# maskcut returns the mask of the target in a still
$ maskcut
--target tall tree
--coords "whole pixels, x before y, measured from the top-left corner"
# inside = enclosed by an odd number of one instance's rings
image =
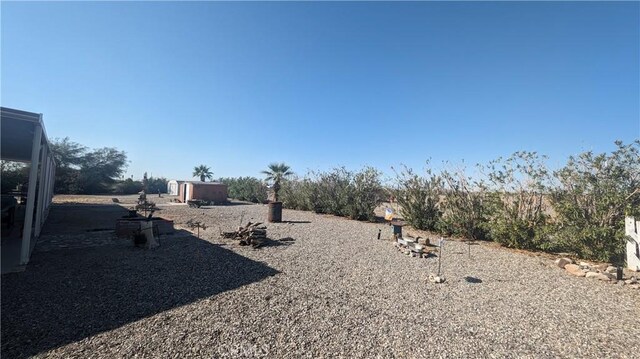
[[[213,172],[211,172],[209,167],[204,165],[200,165],[195,167],[194,166],[193,177],[200,177],[200,180],[203,182],[207,179],[211,180],[213,177]]]
[[[268,167],[268,169],[261,172],[266,175],[266,182],[273,182],[274,198],[277,203],[278,201],[278,193],[281,187],[280,182],[284,179],[294,174],[290,169],[290,167],[284,163],[271,163]]]
[[[112,186],[123,173],[127,165],[127,159],[125,151],[119,151],[115,148],[104,147],[106,148],[95,149],[85,154],[81,165],[77,183],[79,187],[78,191],[85,193],[105,193],[110,191]]]

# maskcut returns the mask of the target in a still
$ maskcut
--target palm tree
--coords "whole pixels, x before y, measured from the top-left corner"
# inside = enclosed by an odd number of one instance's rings
[[[209,167],[204,165],[202,165],[194,167],[193,177],[200,177],[200,180],[203,182],[207,179],[211,180],[213,177],[213,172],[211,172]]]
[[[284,163],[272,163],[268,166],[268,170],[260,172],[267,176],[265,181],[272,181],[273,183],[274,196],[275,202],[278,202],[278,192],[280,189],[280,182],[287,177],[292,175],[293,173],[290,169],[290,167]]]

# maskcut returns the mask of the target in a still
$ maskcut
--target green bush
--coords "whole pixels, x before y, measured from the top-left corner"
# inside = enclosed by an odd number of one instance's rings
[[[280,193],[283,205],[287,208],[313,211],[317,213],[333,214],[359,220],[371,220],[375,219],[374,210],[380,199],[381,188],[380,173],[375,169],[368,167],[359,172],[354,173],[343,168],[337,168],[329,172],[312,173],[302,179],[293,179],[283,181]]]
[[[400,214],[405,221],[414,228],[422,230],[436,230],[438,224],[441,220],[442,214],[439,208],[440,196],[442,194],[443,184],[440,176],[432,174],[431,170],[427,168],[427,176],[422,177],[414,173],[411,169],[405,166],[400,173],[396,173],[396,181],[397,187],[391,191],[400,207]]]
[[[310,178],[306,177],[302,179],[297,178],[284,180],[281,185],[280,194],[280,199],[282,200],[284,208],[318,212],[316,207],[318,203],[318,184]]]
[[[617,149],[611,153],[594,154],[590,151],[570,157],[566,166],[553,173],[558,183],[552,190],[551,200],[556,217],[551,229],[551,235],[545,247],[554,251],[572,252],[583,258],[605,261],[622,262],[625,241],[624,230],[624,221],[625,213],[631,216],[640,216],[640,141],[637,140],[627,146],[620,141],[615,142]]]
[[[227,185],[228,193],[228,197],[243,201],[247,201],[255,203],[267,203],[267,189],[264,183],[255,177],[238,177],[236,178],[220,178],[219,181]]]
[[[534,152],[526,152],[522,151],[515,153],[507,159],[500,158],[489,163],[488,170],[488,184],[491,190],[488,197],[491,208],[490,224],[487,228],[491,239],[508,247],[524,249],[536,249],[542,244],[538,243],[543,240],[542,231],[548,221],[548,209],[544,199],[545,185],[548,181],[548,173],[544,161],[547,157],[541,156]]]
[[[442,171],[440,175],[444,184],[444,199],[441,203],[442,216],[440,221],[437,225],[438,230],[443,234],[460,236],[476,240],[483,240],[488,239],[487,227],[490,216],[490,208],[486,184],[482,181],[472,181],[465,173],[464,168],[456,171]]]

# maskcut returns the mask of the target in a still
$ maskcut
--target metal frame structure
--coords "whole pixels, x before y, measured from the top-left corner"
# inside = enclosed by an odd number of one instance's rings
[[[28,263],[32,248],[32,239],[39,237],[41,229],[48,215],[53,195],[55,176],[55,162],[46,133],[44,126],[42,114],[33,113],[4,107],[0,107],[1,129],[0,156],[2,160],[6,160],[30,163],[29,179],[27,194],[27,199],[22,237],[19,265],[24,265]]]

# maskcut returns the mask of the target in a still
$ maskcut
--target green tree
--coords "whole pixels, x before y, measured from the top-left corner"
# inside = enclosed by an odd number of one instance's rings
[[[67,137],[62,139],[58,138],[51,141],[51,148],[56,164],[54,191],[56,193],[80,193],[78,181],[80,168],[83,163],[84,157],[87,151],[86,147],[78,143],[72,141]]]
[[[200,165],[195,167],[194,166],[193,177],[199,177],[202,182],[203,182],[207,179],[211,180],[213,177],[213,172],[210,171],[210,167],[204,165]]]
[[[122,176],[127,164],[127,160],[126,153],[115,148],[104,147],[106,148],[95,149],[85,154],[82,161],[76,182],[77,187],[75,191],[88,194],[106,193],[111,191],[118,178]]]
[[[265,181],[274,183],[272,187],[274,191],[274,198],[277,203],[278,199],[278,193],[281,187],[281,181],[294,174],[290,169],[290,167],[284,163],[271,163],[268,167],[268,169],[261,172],[266,175]]]

